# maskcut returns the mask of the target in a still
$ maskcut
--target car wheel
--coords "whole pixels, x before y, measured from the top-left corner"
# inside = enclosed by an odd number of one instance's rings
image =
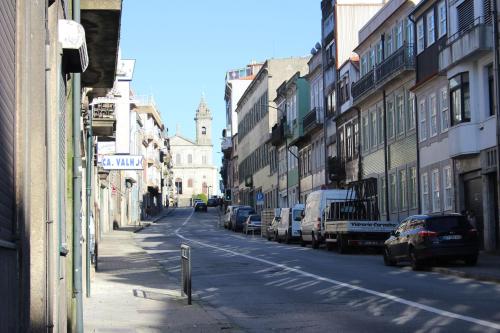
[[[314,233],[312,233],[312,237],[311,246],[313,249],[318,249],[319,247],[319,243],[316,239]]]
[[[417,271],[422,270],[424,267],[422,260],[417,258],[416,254],[414,250],[415,249],[410,249],[409,256],[412,269],[412,270]]]
[[[395,266],[397,262],[393,259],[391,258],[390,253],[388,249],[389,248],[384,248],[383,253],[384,264],[387,266]]]
[[[348,253],[348,240],[346,237],[339,234],[340,235],[337,235],[338,250],[340,254],[344,254]]]
[[[477,263],[478,259],[478,255],[472,255],[465,258],[464,259],[466,265],[469,266],[475,266]]]
[[[333,250],[334,245],[333,242],[326,242],[326,247],[327,251],[329,251]]]
[[[288,232],[286,232],[285,237],[285,242],[286,244],[290,244],[291,241],[290,236]]]

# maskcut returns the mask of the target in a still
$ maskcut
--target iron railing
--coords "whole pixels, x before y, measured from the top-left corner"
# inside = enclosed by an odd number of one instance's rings
[[[317,107],[315,107],[303,117],[303,127],[304,133],[306,133],[321,125],[322,121],[321,120],[321,109]]]

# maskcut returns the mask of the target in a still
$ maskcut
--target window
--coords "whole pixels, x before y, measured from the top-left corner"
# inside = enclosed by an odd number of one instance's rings
[[[444,188],[444,210],[451,210],[452,208],[452,182],[451,167],[447,166],[443,168]]]
[[[378,142],[379,144],[383,144],[384,140],[383,127],[384,122],[383,121],[383,114],[381,106],[379,106],[381,105],[377,106],[377,116],[378,120],[377,124],[378,128]]]
[[[202,135],[206,135],[206,128],[204,125],[202,128]]]
[[[406,19],[406,42],[410,44],[413,44],[414,42],[413,23],[410,19]]]
[[[346,128],[347,147],[347,157],[348,159],[352,159],[353,155],[353,140],[352,125],[348,125]],[[317,149],[318,151],[320,150],[318,149]],[[317,147],[319,146],[318,144]]]
[[[374,61],[376,61],[375,54],[375,48],[372,48],[369,53],[370,57],[369,55],[369,69],[371,69],[375,66],[376,62]]]
[[[399,173],[399,202],[400,210],[406,210],[407,208],[407,179],[406,170],[400,170]]]
[[[395,42],[396,44],[395,49],[399,49],[403,44],[403,24],[404,23],[400,22],[396,25],[395,30]]]
[[[345,127],[342,127],[339,132],[339,150],[341,160],[346,158],[345,147],[345,139],[344,135]]]
[[[473,25],[474,23],[475,16],[474,15],[474,1],[472,0],[466,0],[457,6],[458,26],[458,31],[461,32],[467,29]]]
[[[491,116],[495,114],[496,104],[495,102],[496,98],[494,86],[493,69],[492,65],[487,66],[488,82],[488,91],[489,111],[489,115]]]
[[[431,94],[429,98],[430,116],[430,137],[432,137],[436,136],[438,132],[437,111],[436,95],[435,94]]]
[[[367,56],[366,54],[361,57],[361,77],[365,75],[368,71],[368,63]]]
[[[397,132],[399,135],[404,134],[404,125],[405,121],[404,108],[404,98],[402,94],[396,96],[396,105],[397,125]]]
[[[181,194],[183,193],[182,190],[182,179],[178,178],[175,181],[175,185],[177,190],[177,194]]]
[[[394,131],[395,127],[394,120],[394,102],[392,101],[387,101],[387,126],[388,138],[393,138],[394,136]]]
[[[393,53],[393,40],[392,31],[390,31],[386,33],[385,38],[386,45],[385,48],[385,56],[386,58]]]
[[[371,137],[370,135],[371,146],[376,148],[378,140],[377,139],[377,130],[378,132],[377,123],[377,115],[375,111],[370,113],[370,131]]]
[[[189,178],[191,179],[188,179],[187,187],[190,188],[194,187],[193,186],[193,179]]]
[[[424,43],[424,25],[422,17],[418,22],[417,20],[417,54],[422,52],[423,51],[425,46]]]
[[[368,125],[368,116],[367,118],[366,116],[362,118],[362,135],[363,141],[362,146],[363,144],[363,150],[365,151],[369,148]]]
[[[407,92],[407,102],[406,104],[408,121],[407,122],[407,126],[408,130],[414,129],[416,121],[415,116],[415,101],[414,94],[411,92]]]
[[[428,13],[427,14],[426,18],[427,28],[427,46],[428,46],[432,45],[435,41],[435,30],[434,13],[434,9],[430,9],[432,10]]]
[[[432,171],[432,180],[431,178],[432,186],[432,212],[436,212],[440,211],[441,207],[440,202],[440,190],[439,175],[439,171],[440,170],[436,169]]]
[[[207,157],[208,156],[204,155],[202,157],[202,164],[206,165],[207,163]]]
[[[192,164],[192,154],[188,154],[188,164]]]
[[[427,137],[427,125],[426,120],[425,97],[423,97],[419,104],[419,138],[420,142],[424,141]]]
[[[359,125],[357,120],[355,120],[353,124],[354,132],[354,137],[353,141],[354,149],[354,156],[355,158],[358,157],[359,151],[359,146],[358,148],[359,142]],[[322,158],[322,163],[324,163],[323,158],[324,160],[324,154],[321,154]],[[324,148],[323,143],[323,139],[322,141],[322,153]]]
[[[181,164],[181,156],[178,152],[176,155],[176,164],[179,165]]]
[[[447,26],[446,9],[446,5],[445,1],[441,1],[438,5],[438,18],[439,24],[438,29],[438,38],[440,38],[446,34],[447,30]]]
[[[396,174],[392,174],[390,175],[389,176],[389,185],[390,191],[389,195],[390,199],[390,204],[391,212],[397,212],[398,208],[397,203],[397,191]]]
[[[444,132],[448,130],[449,125],[450,121],[449,122],[448,101],[448,94],[447,87],[443,87],[440,91],[440,101],[441,121],[441,131]]]
[[[451,116],[452,126],[458,124],[462,122],[470,122],[470,103],[469,82],[468,71],[457,75],[449,80],[450,98]]]
[[[423,173],[421,177],[422,197],[422,213],[426,213],[429,212],[429,192],[428,181],[428,177],[427,173]]]
[[[383,45],[381,40],[378,44],[377,42],[376,48],[377,52],[376,53],[376,60],[377,64],[381,63],[383,59]]]
[[[417,207],[417,172],[416,167],[411,167],[410,170],[409,194],[410,203],[409,201],[410,210],[411,209],[416,209]]]

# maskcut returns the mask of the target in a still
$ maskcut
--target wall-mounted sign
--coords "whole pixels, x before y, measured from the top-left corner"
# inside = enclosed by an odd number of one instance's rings
[[[102,157],[101,162],[102,168],[108,170],[143,170],[143,156],[125,155],[107,155]]]

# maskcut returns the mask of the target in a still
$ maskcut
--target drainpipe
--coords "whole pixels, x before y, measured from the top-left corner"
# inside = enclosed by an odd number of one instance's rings
[[[82,184],[81,173],[80,122],[81,110],[81,77],[80,73],[74,73],[72,81],[73,115],[72,137],[73,149],[73,179],[72,183],[73,189],[72,197],[73,222],[73,295],[76,305],[76,333],[83,333],[83,313],[82,290],[82,249],[81,245],[82,240],[81,219],[81,188]],[[72,0],[73,20],[80,24],[80,0]]]
[[[497,2],[496,0],[492,0],[492,13],[493,24],[494,68],[494,84],[496,95],[496,126],[497,151],[496,155],[497,159],[496,163],[497,177],[496,181],[497,183],[497,210],[500,210],[500,152],[500,71],[499,46],[498,37],[499,39],[498,23]],[[500,216],[500,211],[498,211],[496,216]],[[495,235],[495,240],[500,235]],[[495,244],[496,247],[500,246],[500,244]],[[499,222],[495,220],[495,224]]]
[[[386,97],[386,92],[384,88],[383,93],[383,110],[384,132],[384,167],[385,181],[384,179],[385,185],[385,199],[386,221],[390,221],[389,191],[388,170],[388,148],[387,125],[387,120]]]
[[[45,309],[46,318],[47,332],[53,332],[54,327],[52,309],[52,297],[53,293],[52,282],[52,276],[53,262],[52,258],[53,236],[52,228],[53,224],[51,192],[52,176],[51,172],[52,168],[51,158],[52,154],[52,146],[50,143],[50,135],[53,127],[52,123],[49,98],[50,94],[49,88],[50,86],[50,38],[48,26],[48,0],[45,0],[45,27],[46,31],[45,56],[45,108],[46,112],[45,123],[45,135],[46,157],[46,241],[46,247],[45,251],[46,263],[46,289],[45,287],[46,295],[46,311]]]
[[[91,294],[90,277],[90,258],[91,254],[90,243],[91,211],[92,180],[93,158],[93,139],[92,126],[93,108],[89,108],[88,114],[87,131],[87,139],[86,174],[86,217],[87,221],[86,226],[86,297],[89,298]]]

